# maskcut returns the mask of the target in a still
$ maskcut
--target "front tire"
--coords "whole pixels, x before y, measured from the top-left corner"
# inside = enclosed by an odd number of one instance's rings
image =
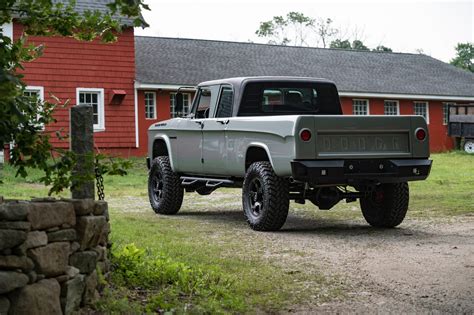
[[[375,227],[392,228],[401,224],[405,217],[408,209],[409,201],[409,188],[407,182],[402,183],[388,184],[380,184],[375,190],[365,197],[360,198],[360,203],[362,212],[365,219],[370,225]]]
[[[148,180],[148,193],[151,206],[155,213],[169,215],[176,214],[180,209],[183,200],[184,190],[181,185],[179,176],[172,170],[169,160],[169,157],[165,156],[159,156],[152,161]]]
[[[272,231],[279,230],[284,224],[288,215],[289,205],[289,188],[287,179],[279,177],[275,174],[271,165],[269,162],[254,162],[248,169],[244,181],[242,195],[244,215],[248,223],[253,230],[260,231]]]

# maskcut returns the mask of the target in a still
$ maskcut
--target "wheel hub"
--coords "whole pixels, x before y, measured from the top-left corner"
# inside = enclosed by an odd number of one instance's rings
[[[164,186],[161,174],[158,174],[154,179],[152,187],[153,187],[153,191],[155,199],[158,201],[163,198],[163,186]]]
[[[260,180],[261,179],[256,178],[251,181],[249,188],[249,196],[248,196],[252,214],[255,217],[259,217],[263,208],[263,186]]]

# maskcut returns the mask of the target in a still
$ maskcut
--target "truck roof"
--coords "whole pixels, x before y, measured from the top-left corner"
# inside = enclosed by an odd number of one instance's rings
[[[230,84],[234,86],[238,86],[245,82],[259,82],[263,81],[267,82],[272,81],[290,81],[309,82],[330,83],[334,84],[334,82],[323,78],[304,77],[286,76],[251,76],[249,77],[240,77],[228,78],[216,80],[208,81],[200,83],[198,86],[205,86],[221,84]]]

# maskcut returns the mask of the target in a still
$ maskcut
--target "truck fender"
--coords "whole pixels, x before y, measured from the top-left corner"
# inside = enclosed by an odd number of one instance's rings
[[[153,145],[158,140],[160,140],[164,141],[166,146],[170,163],[171,168],[175,171],[175,166],[173,153],[171,149],[171,143],[168,135],[164,134],[159,134],[161,135],[156,135],[153,140]],[[153,153],[153,147],[152,145],[152,155]],[[153,155],[152,158],[154,158]]]
[[[259,142],[251,142],[247,147],[246,152],[245,150],[244,162],[245,164],[246,160],[247,154],[250,148],[251,149],[253,147],[264,149],[271,164],[274,169],[274,167],[273,160],[267,145],[263,143]]]

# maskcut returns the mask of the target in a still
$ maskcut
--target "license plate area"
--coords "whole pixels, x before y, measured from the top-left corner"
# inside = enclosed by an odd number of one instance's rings
[[[320,156],[337,155],[362,155],[385,154],[410,154],[410,147],[409,136],[407,132],[398,132],[382,133],[355,133],[351,134],[341,133],[320,133],[317,135],[316,150]]]

